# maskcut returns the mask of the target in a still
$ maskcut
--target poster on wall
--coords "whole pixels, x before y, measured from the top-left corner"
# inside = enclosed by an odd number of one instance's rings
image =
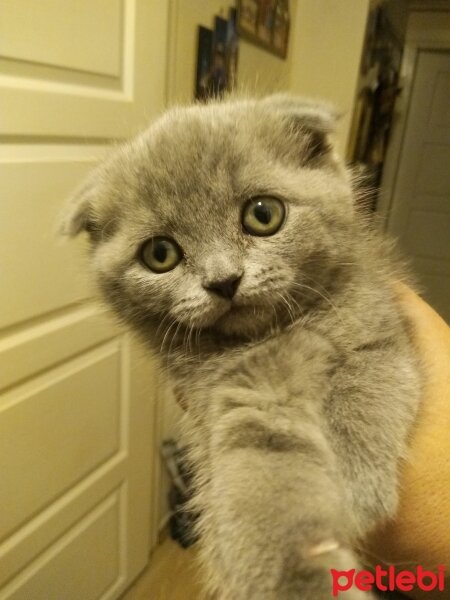
[[[242,37],[284,59],[287,55],[289,36],[290,17],[289,6],[289,0],[238,0],[238,32]]]
[[[213,97],[221,97],[225,92],[235,89],[237,80],[238,43],[237,22],[237,12],[234,8],[229,11],[228,20],[216,15],[213,30],[199,26],[198,31],[198,41],[197,64],[195,91],[195,98],[203,101]]]

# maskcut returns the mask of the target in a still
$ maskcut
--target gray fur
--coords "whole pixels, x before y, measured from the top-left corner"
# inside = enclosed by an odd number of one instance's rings
[[[330,134],[335,120],[330,110],[289,96],[275,96],[261,100],[239,99],[171,110],[98,170],[73,202],[64,229],[73,234],[87,228],[91,239],[91,266],[105,297],[120,317],[162,354],[177,393],[190,403],[186,423],[196,475],[197,491],[193,508],[201,510],[201,546],[209,584],[221,600],[319,600],[331,597],[330,568],[345,569],[357,566],[354,547],[381,520],[393,515],[397,505],[397,469],[406,455],[408,435],[416,413],[420,385],[416,358],[410,345],[407,326],[395,305],[392,283],[398,276],[385,245],[357,213],[351,176],[333,150]],[[241,227],[241,208],[247,199],[264,194],[285,200],[288,218],[273,237],[257,237],[246,234]],[[182,262],[169,273],[155,274],[144,267],[137,258],[139,246],[153,235],[173,236],[185,253]],[[233,304],[203,288],[202,284],[244,273]],[[354,600],[364,595],[354,588],[346,597]],[[315,554],[322,543],[331,549]]]

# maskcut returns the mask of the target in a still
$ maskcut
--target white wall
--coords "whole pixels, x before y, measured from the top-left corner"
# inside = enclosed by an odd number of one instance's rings
[[[339,125],[338,140],[341,151],[345,151],[349,134],[352,113],[369,5],[369,0],[298,0],[294,24],[292,29],[291,44],[291,57],[290,90],[296,93],[313,97],[326,99],[334,104],[343,115]]]
[[[168,91],[167,95],[169,104],[191,102],[193,98],[196,67],[197,43],[197,30],[199,24],[210,28],[214,26],[214,16],[218,15],[227,18],[229,7],[235,6],[235,2],[228,0],[172,0],[171,8],[169,39],[169,58]],[[240,43],[238,65],[238,86],[250,91],[261,94],[288,89],[290,76],[290,60],[284,60],[242,39]],[[293,9],[298,0],[292,0]]]

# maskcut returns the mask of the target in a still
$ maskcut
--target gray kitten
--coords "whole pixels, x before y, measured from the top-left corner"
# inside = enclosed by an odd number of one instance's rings
[[[350,176],[329,141],[335,118],[328,108],[282,95],[259,100],[243,99],[172,109],[97,171],[74,199],[66,224],[67,233],[90,232],[92,268],[105,297],[120,317],[162,354],[178,395],[189,402],[186,420],[196,479],[195,510],[200,509],[201,553],[209,571],[208,582],[221,600],[318,600],[332,598],[330,569],[345,570],[358,567],[352,548],[381,520],[392,516],[397,508],[398,464],[406,455],[408,434],[416,414],[420,385],[416,360],[408,336],[408,328],[395,303],[392,282],[396,275],[384,245],[358,215]],[[370,597],[354,587],[344,597],[353,599]]]

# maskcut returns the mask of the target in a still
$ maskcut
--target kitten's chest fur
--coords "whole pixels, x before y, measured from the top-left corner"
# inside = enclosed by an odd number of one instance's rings
[[[324,306],[311,311],[296,322],[253,343],[238,342],[220,346],[210,339],[201,347],[190,351],[178,352],[174,360],[169,360],[169,370],[176,385],[180,388],[200,396],[218,386],[234,385],[245,382],[251,386],[266,385],[297,388],[299,372],[305,385],[308,380],[315,381],[320,376],[322,385],[328,389],[335,371],[344,369],[355,354],[382,346],[392,345],[397,352],[409,354],[410,350],[405,325],[389,296],[392,292],[389,286],[381,286],[356,289],[349,287],[340,291]],[[378,366],[381,373],[385,365],[381,359]]]
[[[393,514],[398,496],[393,492],[397,475],[398,461],[406,456],[406,440],[416,414],[420,387],[418,363],[410,344],[404,322],[390,299],[388,287],[350,290],[334,298],[333,306],[326,310],[315,312],[284,330],[257,343],[199,356],[190,355],[174,363],[172,379],[188,407],[185,422],[192,447],[192,459],[201,473],[201,479],[206,478],[213,460],[211,454],[221,430],[221,423],[234,419],[234,428],[244,447],[264,430],[261,443],[269,452],[274,445],[287,447],[297,436],[290,424],[301,423],[329,448],[349,511],[348,517],[358,535],[363,536],[379,519],[381,514]],[[374,485],[380,495],[372,493]]]

